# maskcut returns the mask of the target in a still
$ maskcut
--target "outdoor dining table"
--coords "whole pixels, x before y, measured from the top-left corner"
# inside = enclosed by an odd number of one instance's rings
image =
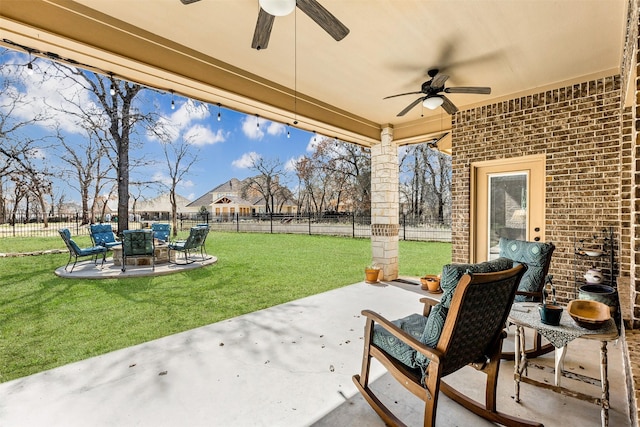
[[[538,307],[538,303],[514,303],[507,321],[516,326],[515,343],[514,377],[515,385],[515,400],[519,403],[520,381],[583,400],[591,401],[601,406],[601,422],[603,427],[608,426],[609,393],[607,347],[608,342],[618,339],[618,330],[613,320],[610,319],[597,329],[590,330],[577,325],[564,307],[560,323],[557,327],[541,323]],[[564,360],[569,343],[575,339],[587,339],[600,341],[600,380],[579,374],[572,374],[572,377],[581,381],[600,384],[602,394],[600,398],[562,387],[561,382]],[[554,385],[535,380],[526,376],[527,372],[528,361],[524,347],[524,327],[535,329],[555,347],[555,374]]]

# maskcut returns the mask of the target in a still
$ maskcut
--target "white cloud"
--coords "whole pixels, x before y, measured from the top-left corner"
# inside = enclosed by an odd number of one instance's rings
[[[254,165],[255,160],[262,158],[258,153],[254,152],[244,153],[239,159],[232,161],[232,166],[241,169],[246,169]]]
[[[170,186],[171,184],[171,180],[169,176],[162,172],[155,172],[152,177],[152,181],[161,183],[166,186]]]
[[[318,136],[314,134],[309,139],[306,150],[308,152],[314,152],[318,144],[321,140],[321,137]]]
[[[245,135],[249,138],[255,140],[259,140],[264,137],[264,133],[258,124],[259,123],[264,127],[266,121],[256,116],[246,116],[242,121],[242,130]]]
[[[181,135],[186,139],[189,137],[194,137],[194,128],[200,135],[195,142],[191,142],[195,145],[205,145],[223,141],[225,139],[218,139],[224,135],[220,131],[215,137],[211,130],[200,124],[193,123],[207,119],[210,115],[210,113],[207,105],[187,98],[186,102],[176,102],[176,110],[167,117],[160,117],[158,120],[158,128],[164,130],[167,134],[171,142],[178,140]],[[159,141],[155,134],[149,132],[147,135],[148,140],[153,141]]]
[[[284,124],[274,122],[270,122],[270,123],[267,128],[267,133],[270,135],[276,136],[278,135],[285,134],[286,130],[286,128]]]
[[[210,128],[199,124],[197,124],[184,131],[183,138],[190,144],[197,146],[212,145],[220,142],[224,142],[226,138],[222,129],[218,129],[215,133]]]
[[[170,188],[172,180],[169,175],[163,172],[157,171],[152,176],[152,181],[162,184]],[[192,188],[195,186],[194,182],[190,180],[183,180],[178,182],[177,186],[185,189]]]
[[[38,125],[49,128],[57,127],[69,133],[84,134],[84,130],[76,123],[77,118],[68,111],[79,112],[78,104],[86,111],[96,108],[95,104],[89,97],[89,93],[73,84],[71,80],[63,76],[49,61],[35,60],[33,63],[34,73],[30,76],[25,73],[15,76],[20,79],[17,86],[6,88],[0,97],[0,105],[13,105],[7,103],[8,95],[20,95],[25,102],[16,104],[10,115],[17,120],[29,120],[39,115],[47,117],[47,120],[41,121]],[[25,62],[17,54],[14,60],[17,65]]]
[[[284,167],[285,171],[290,172],[295,172],[296,170],[295,166],[297,162],[303,158],[304,156],[302,155],[297,157],[293,157],[291,158],[285,163]]]

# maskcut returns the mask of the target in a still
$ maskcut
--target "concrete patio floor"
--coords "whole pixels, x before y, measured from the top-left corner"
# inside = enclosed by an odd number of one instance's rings
[[[120,266],[114,264],[113,257],[107,257],[104,263],[97,261],[97,263],[92,260],[83,260],[78,262],[72,270],[72,265],[59,267],[53,272],[59,277],[75,279],[100,279],[113,278],[142,277],[166,275],[203,267],[217,263],[217,257],[213,256],[208,256],[204,258],[199,256],[192,258],[196,261],[187,264],[181,263],[177,264],[167,262],[155,264],[153,268],[150,266],[128,266],[123,273]],[[183,257],[178,260],[183,263]]]
[[[350,376],[360,371],[362,353],[364,320],[359,312],[365,308],[372,309],[391,319],[422,311],[418,298],[424,293],[419,287],[394,283],[373,285],[360,283],[138,345],[12,381],[0,384],[0,427],[41,426],[368,426],[384,426],[382,422],[355,389]],[[547,426],[576,425],[583,427],[600,426],[600,408],[596,405],[523,384],[520,405],[514,402],[513,362],[503,362],[500,371],[498,410],[541,422]],[[396,383],[378,364],[374,363],[372,386],[408,425],[422,425],[422,403]],[[622,369],[622,344],[609,343],[609,375],[611,390],[610,426],[630,426],[625,382]],[[565,362],[566,369],[599,377],[599,343],[586,340],[576,340],[570,345]],[[437,426],[477,426],[492,425],[440,395]],[[484,376],[468,367],[446,378],[451,383],[481,400]],[[584,392],[599,393],[596,386],[573,385]],[[535,361],[553,365],[552,354]],[[535,368],[529,368],[530,375],[540,375]],[[565,387],[572,382],[563,378]]]

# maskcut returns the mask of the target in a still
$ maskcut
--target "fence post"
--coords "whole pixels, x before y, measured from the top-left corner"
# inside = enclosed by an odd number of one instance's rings
[[[352,212],[352,238],[355,238],[355,212],[356,211]]]
[[[76,229],[76,235],[79,235],[79,215],[77,211],[75,215]]]
[[[403,240],[406,240],[406,214],[404,213],[402,214],[403,228]]]
[[[311,235],[311,212],[309,209],[308,214],[308,234]]]
[[[236,212],[236,231],[239,232],[239,212]]]
[[[273,212],[270,212],[270,233],[273,234]]]

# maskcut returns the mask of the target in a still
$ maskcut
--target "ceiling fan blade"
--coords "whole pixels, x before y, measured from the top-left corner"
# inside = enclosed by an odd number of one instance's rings
[[[180,0],[182,3],[183,4],[187,5],[188,4],[194,3],[199,1],[201,0]]]
[[[413,108],[425,99],[427,98],[426,95],[425,97],[421,97],[417,99],[410,104],[404,109],[399,113],[398,112],[397,117],[399,117],[403,116]]]
[[[260,9],[255,29],[252,44],[252,48],[259,50],[268,48],[268,46],[270,35],[273,25],[275,18],[274,16],[266,12],[261,8]]]
[[[431,82],[431,87],[434,88],[439,88],[444,87],[444,85],[446,81],[449,77],[450,76],[446,75],[438,73],[436,76],[434,76]]]
[[[445,93],[458,93],[479,94],[491,94],[491,87],[449,87],[444,90]]]
[[[349,29],[343,24],[332,14],[315,0],[297,0],[296,3],[299,8],[337,41],[342,40],[349,33]]]
[[[387,99],[402,96],[416,94],[420,94],[424,92],[418,91],[414,91],[416,92],[411,92],[398,94],[385,97],[382,99]]]
[[[441,97],[443,100],[442,108],[449,114],[451,115],[455,114],[458,110],[458,109],[447,97],[442,95]]]

